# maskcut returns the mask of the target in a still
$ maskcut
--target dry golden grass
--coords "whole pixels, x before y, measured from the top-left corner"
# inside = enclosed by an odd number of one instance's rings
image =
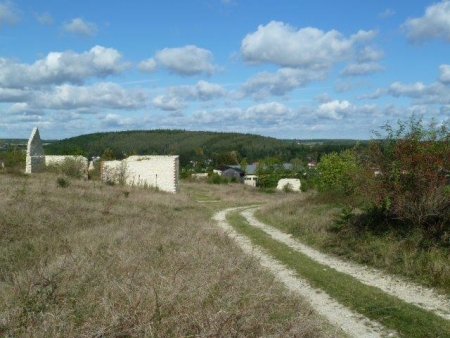
[[[58,187],[55,176],[44,174],[28,176],[0,175],[1,194],[0,199],[0,336],[29,337],[326,337],[333,335],[326,323],[315,315],[309,306],[288,292],[269,274],[260,269],[258,262],[244,255],[226,235],[221,233],[210,218],[213,211],[224,206],[261,203],[276,199],[289,198],[288,194],[262,194],[241,185],[216,186],[199,183],[190,183],[182,186],[180,195],[173,195],[146,189],[105,185],[95,181],[72,181],[67,188]]]

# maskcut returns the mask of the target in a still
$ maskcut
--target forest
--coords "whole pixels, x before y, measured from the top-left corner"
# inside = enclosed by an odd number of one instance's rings
[[[318,161],[322,155],[332,152],[338,152],[353,147],[358,141],[352,140],[285,140],[249,134],[180,130],[151,130],[147,131],[127,131],[94,133],[45,143],[44,147],[46,154],[59,155],[83,155],[89,158],[93,156],[100,156],[107,150],[113,153],[116,159],[121,159],[132,154],[145,155],[180,155],[180,164],[183,168],[193,162],[201,163],[206,162],[215,165],[222,164],[224,153],[233,154],[234,160],[239,164],[244,157],[246,162],[250,163],[271,157],[275,157],[282,161],[288,162],[296,158],[304,162],[311,161]]]

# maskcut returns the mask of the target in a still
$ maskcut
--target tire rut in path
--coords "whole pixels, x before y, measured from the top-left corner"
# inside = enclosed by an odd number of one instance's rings
[[[323,292],[310,286],[308,282],[300,278],[292,271],[256,247],[252,245],[251,241],[246,237],[237,233],[233,228],[226,220],[226,213],[238,210],[243,208],[229,208],[216,213],[212,218],[217,222],[219,227],[225,231],[229,237],[233,238],[245,253],[257,258],[262,266],[272,272],[276,278],[284,284],[289,290],[298,294],[307,300],[317,312],[326,318],[332,324],[340,328],[349,335],[353,337],[395,337],[396,333],[387,329],[382,325],[348,309]]]
[[[388,294],[421,308],[432,312],[450,321],[450,300],[443,296],[439,295],[431,289],[427,288],[405,281],[398,277],[388,275],[372,268],[368,268],[354,263],[346,262],[322,253],[311,248],[301,243],[290,235],[263,223],[255,218],[254,213],[258,208],[244,209],[241,213],[250,225],[258,228],[269,234],[272,238],[285,244],[291,248],[305,254],[312,259],[324,265],[351,276],[365,284],[376,287]]]

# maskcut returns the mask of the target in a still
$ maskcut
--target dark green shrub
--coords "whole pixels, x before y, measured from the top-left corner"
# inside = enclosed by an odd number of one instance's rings
[[[61,174],[66,176],[72,178],[80,179],[85,177],[87,168],[85,166],[85,161],[81,158],[67,157],[62,161],[58,163],[53,163],[47,166],[47,171],[58,174]]]
[[[68,187],[70,185],[70,181],[67,178],[63,177],[58,177],[56,181],[57,185],[57,187],[64,188]]]
[[[214,184],[228,184],[230,180],[216,173],[212,173],[214,174],[209,175],[207,181],[207,183]]]
[[[283,190],[285,193],[289,193],[293,192],[293,188],[291,184],[289,183],[288,183],[283,186]]]

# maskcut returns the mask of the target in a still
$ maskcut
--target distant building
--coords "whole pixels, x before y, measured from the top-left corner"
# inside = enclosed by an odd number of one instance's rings
[[[315,169],[317,165],[317,162],[315,161],[310,161],[312,162],[308,162],[308,168],[311,169]]]
[[[254,187],[256,187],[258,178],[256,175],[248,175],[246,174],[244,178],[244,184]]]

